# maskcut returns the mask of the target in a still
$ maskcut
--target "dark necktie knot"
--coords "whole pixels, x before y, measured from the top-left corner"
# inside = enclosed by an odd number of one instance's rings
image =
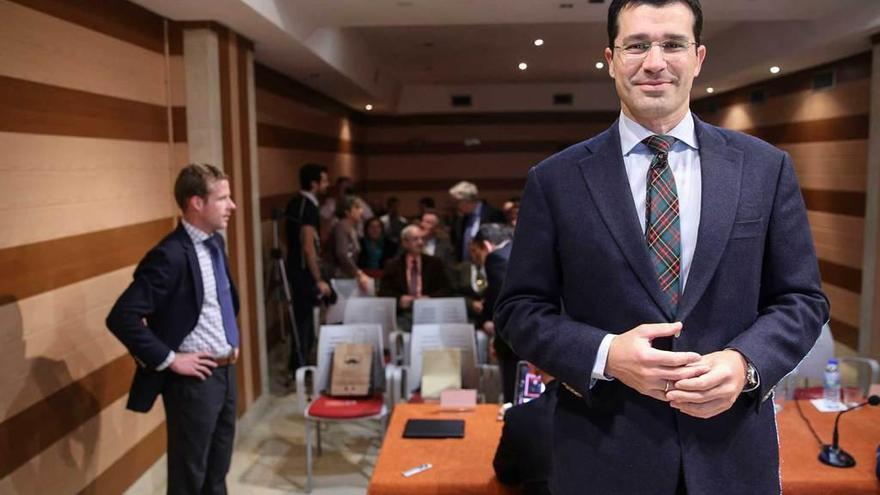
[[[674,137],[667,135],[653,135],[644,139],[643,143],[651,149],[656,154],[666,154],[672,147],[676,139]]]

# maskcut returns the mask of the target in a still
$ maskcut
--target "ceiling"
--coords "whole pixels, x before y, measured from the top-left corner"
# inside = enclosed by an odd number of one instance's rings
[[[579,0],[189,0],[133,0],[148,9],[175,20],[215,20],[254,40],[257,60],[356,109],[372,104],[376,113],[416,113],[545,110],[559,111],[612,110],[618,105],[606,70],[596,69],[608,40],[604,30],[608,4]],[[880,30],[880,0],[704,0],[704,41],[709,53],[704,69],[694,88],[694,98],[704,95],[709,85],[719,93],[770,77],[769,66],[780,65],[783,74],[867,50],[870,36]],[[473,94],[473,106],[465,109],[450,107],[450,95]],[[553,106],[552,95],[561,92],[574,94],[574,104],[564,107]],[[521,61],[529,65],[524,72],[516,67]],[[538,37],[545,41],[539,48],[532,42]]]

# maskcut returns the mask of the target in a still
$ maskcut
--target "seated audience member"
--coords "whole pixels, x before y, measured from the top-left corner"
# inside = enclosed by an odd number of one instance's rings
[[[361,248],[356,226],[363,216],[363,202],[355,196],[346,196],[338,202],[339,210],[337,214],[338,220],[331,231],[329,246],[329,255],[327,261],[327,270],[334,278],[353,278],[357,280],[358,284],[363,291],[367,291],[370,284],[371,278],[358,267],[357,262],[360,256]]]
[[[386,205],[387,211],[380,218],[384,227],[386,235],[390,241],[399,244],[400,242],[400,234],[402,230],[408,223],[407,219],[399,214],[399,198],[392,196],[387,199]]]
[[[359,263],[360,268],[366,270],[382,270],[386,262],[395,256],[399,247],[388,240],[385,234],[383,225],[379,218],[374,217],[365,223],[365,235],[361,242],[361,249]]]
[[[515,354],[506,341],[495,331],[494,318],[494,307],[500,293],[512,247],[513,228],[508,225],[492,223],[482,225],[474,239],[475,248],[473,258],[482,266],[486,276],[486,289],[484,293],[483,309],[478,328],[482,329],[485,333],[492,337],[492,346],[499,363],[502,381],[502,386],[505,403],[513,400],[516,370],[516,365],[520,358]]]
[[[419,225],[423,231],[425,244],[423,252],[426,254],[437,257],[443,262],[446,269],[450,270],[455,261],[455,256],[454,249],[447,233],[441,228],[439,216],[434,212],[429,211],[421,214]]]
[[[509,199],[504,203],[502,207],[502,211],[507,221],[507,224],[515,227],[518,215],[520,202],[520,197],[517,196]]]
[[[446,271],[438,258],[423,254],[424,241],[422,229],[414,225],[408,225],[401,233],[401,243],[404,251],[386,264],[378,292],[379,297],[397,297],[398,317],[400,329],[408,331],[411,327],[411,313],[413,301],[420,298],[448,296],[450,292],[450,285]]]
[[[551,465],[553,429],[552,422],[557,399],[557,382],[551,375],[541,374],[546,387],[544,393],[539,397],[529,402],[511,407],[505,413],[502,434],[494,459],[493,464],[496,476],[501,483],[508,485],[521,485],[523,495],[549,495],[548,480]]]
[[[456,261],[469,261],[469,255],[468,246],[482,223],[504,223],[506,220],[502,212],[492,207],[486,202],[480,199],[478,190],[476,185],[469,182],[463,181],[458,183],[449,189],[449,195],[454,200],[457,211],[457,215],[454,220],[450,234],[453,245],[456,251]]]

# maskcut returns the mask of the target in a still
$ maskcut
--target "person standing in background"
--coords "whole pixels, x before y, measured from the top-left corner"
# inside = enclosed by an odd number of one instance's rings
[[[291,286],[296,324],[302,354],[307,361],[315,342],[314,319],[313,314],[321,299],[331,296],[331,288],[321,275],[320,264],[321,244],[319,234],[320,230],[319,203],[318,197],[326,193],[329,182],[326,166],[315,164],[304,164],[299,171],[300,192],[291,199],[286,208],[287,268]],[[292,348],[288,365],[292,375],[298,367],[308,364],[300,361],[295,347],[296,339],[290,338]]]
[[[480,199],[478,190],[475,184],[465,181],[461,181],[449,189],[449,194],[455,203],[457,214],[453,222],[450,238],[456,251],[456,262],[470,261],[469,249],[471,241],[476,234],[481,223],[505,223],[505,218],[502,212],[490,206],[487,202]]]

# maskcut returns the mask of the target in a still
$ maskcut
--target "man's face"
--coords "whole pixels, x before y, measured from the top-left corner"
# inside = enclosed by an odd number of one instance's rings
[[[459,213],[464,216],[469,215],[475,210],[477,203],[476,201],[468,200],[456,200],[456,206]]]
[[[659,8],[649,5],[641,5],[623,8],[618,17],[619,31],[613,45],[620,47],[640,43],[658,42],[642,56],[627,55],[623,50],[606,48],[605,57],[625,114],[638,121],[676,117],[685,114],[689,105],[689,96],[694,78],[699,75],[706,52],[706,47],[690,45],[680,53],[665,53],[659,43],[667,41],[695,42],[693,30],[694,16],[689,7],[682,3],[674,3]]]
[[[484,266],[486,258],[492,249],[492,245],[486,241],[481,242],[477,241],[472,241],[469,245],[469,255],[474,264],[481,267]]]
[[[424,232],[424,236],[429,239],[433,238],[435,234],[439,221],[438,217],[434,214],[430,213],[426,213],[422,215],[420,224],[421,228]]]
[[[328,175],[325,171],[320,174],[320,180],[318,183],[316,191],[315,191],[317,195],[322,195],[326,193],[330,183]]]
[[[236,206],[231,198],[230,188],[228,180],[223,179],[214,181],[208,183],[208,194],[206,198],[194,197],[190,199],[191,209],[193,213],[196,226],[210,233],[227,228],[228,222]]]
[[[421,228],[417,228],[408,232],[408,235],[402,237],[402,244],[405,251],[410,254],[414,255],[418,255],[422,253],[424,245],[424,233]]]

